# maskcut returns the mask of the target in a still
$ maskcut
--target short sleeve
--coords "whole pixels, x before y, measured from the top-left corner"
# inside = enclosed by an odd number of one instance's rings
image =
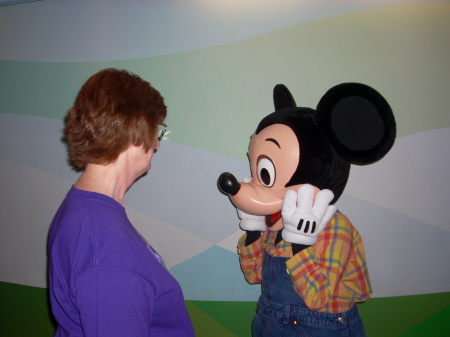
[[[245,241],[247,234],[244,234],[240,239],[238,243],[238,251],[240,263],[241,268],[248,283],[253,284],[258,284],[262,282],[262,272],[263,252],[264,250],[263,243],[268,233],[263,233],[260,238],[251,244],[245,247]]]

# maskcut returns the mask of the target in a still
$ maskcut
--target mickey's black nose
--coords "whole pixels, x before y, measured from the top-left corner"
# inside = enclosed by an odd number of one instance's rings
[[[228,172],[223,172],[219,177],[217,183],[219,190],[224,194],[229,196],[233,196],[237,194],[240,188],[240,184],[237,180],[232,174]]]

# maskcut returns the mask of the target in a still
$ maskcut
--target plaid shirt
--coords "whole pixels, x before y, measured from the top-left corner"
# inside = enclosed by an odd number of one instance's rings
[[[245,279],[251,284],[262,283],[262,264],[264,248],[271,255],[281,257],[291,257],[286,263],[286,271],[290,274],[295,291],[303,300],[310,310],[331,313],[346,312],[357,302],[362,302],[368,299],[372,293],[365,256],[363,244],[360,236],[347,217],[338,211],[323,231],[318,235],[318,240],[315,244],[293,256],[291,244],[281,241],[275,245],[277,232],[264,232],[259,240],[245,247],[246,233],[241,237],[238,244],[238,251],[240,258],[241,269],[243,270]]]

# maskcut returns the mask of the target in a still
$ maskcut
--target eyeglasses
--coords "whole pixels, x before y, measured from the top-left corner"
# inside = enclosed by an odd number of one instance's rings
[[[167,125],[164,123],[162,123],[158,125],[157,136],[159,141],[163,139],[163,138],[166,133],[167,129]]]

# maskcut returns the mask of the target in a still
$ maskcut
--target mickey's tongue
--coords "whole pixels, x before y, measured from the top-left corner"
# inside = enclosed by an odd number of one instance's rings
[[[273,226],[281,217],[281,211],[280,211],[276,213],[271,215],[267,215],[265,218],[266,222],[266,226],[269,228]]]

